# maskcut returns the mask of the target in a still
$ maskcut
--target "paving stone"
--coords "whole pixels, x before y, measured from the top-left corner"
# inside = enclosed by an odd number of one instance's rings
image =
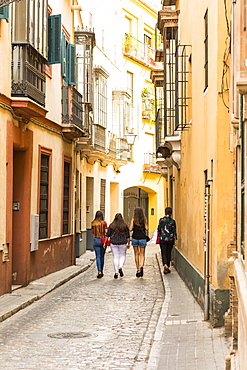
[[[50,369],[65,370],[102,370],[164,370],[177,369],[204,370],[225,369],[225,356],[228,351],[228,343],[222,328],[213,329],[208,322],[203,321],[203,312],[174,269],[170,275],[160,274],[159,265],[161,260],[158,245],[152,245],[147,248],[146,261],[143,278],[136,278],[133,251],[129,249],[124,270],[125,277],[113,280],[113,266],[111,253],[106,254],[105,276],[101,279],[96,278],[97,273],[94,261],[94,253],[89,251],[81,258],[77,260],[77,264],[33,282],[24,288],[18,289],[11,294],[0,297],[0,320],[5,320],[0,323],[0,346],[1,356],[0,369],[9,370],[45,370]]]

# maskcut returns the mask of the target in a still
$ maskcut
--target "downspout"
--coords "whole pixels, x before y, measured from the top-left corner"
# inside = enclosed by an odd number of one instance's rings
[[[204,214],[205,222],[205,229],[204,250],[204,319],[205,321],[209,320],[209,298],[210,294],[209,289],[209,277],[210,279],[209,270],[209,248],[210,226],[210,222],[209,218],[210,212],[210,188],[209,181],[213,181],[208,179],[205,185],[205,216]]]

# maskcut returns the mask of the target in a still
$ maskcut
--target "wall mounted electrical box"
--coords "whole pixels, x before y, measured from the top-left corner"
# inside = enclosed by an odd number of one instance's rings
[[[30,245],[30,252],[38,250],[39,231],[39,215],[37,214],[32,214],[31,217],[31,222]]]

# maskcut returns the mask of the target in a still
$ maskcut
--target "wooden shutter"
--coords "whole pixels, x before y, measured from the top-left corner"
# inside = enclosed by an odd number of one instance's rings
[[[76,45],[70,44],[68,46],[68,61],[69,59],[68,68],[68,84],[72,85],[76,85]]]
[[[61,73],[64,78],[66,77],[66,37],[64,33],[62,33],[62,39],[61,56]]]
[[[56,15],[52,16],[49,16],[48,19],[48,64],[56,64],[61,63],[61,37],[62,33],[61,20],[61,15]]]
[[[6,19],[7,21],[9,12],[9,7],[7,6],[3,7],[1,7],[0,10],[0,19]]]

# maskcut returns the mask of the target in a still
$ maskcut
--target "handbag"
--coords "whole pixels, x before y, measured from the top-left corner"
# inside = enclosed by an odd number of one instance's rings
[[[102,239],[101,237],[101,244],[104,244],[106,239],[104,236]],[[106,246],[110,246],[110,244],[111,240],[109,238],[106,243]]]
[[[157,235],[156,242],[156,244],[159,244],[160,242],[160,237],[161,236]]]
[[[145,236],[146,241],[149,242],[150,240],[149,236],[144,233],[143,230],[141,230]]]

